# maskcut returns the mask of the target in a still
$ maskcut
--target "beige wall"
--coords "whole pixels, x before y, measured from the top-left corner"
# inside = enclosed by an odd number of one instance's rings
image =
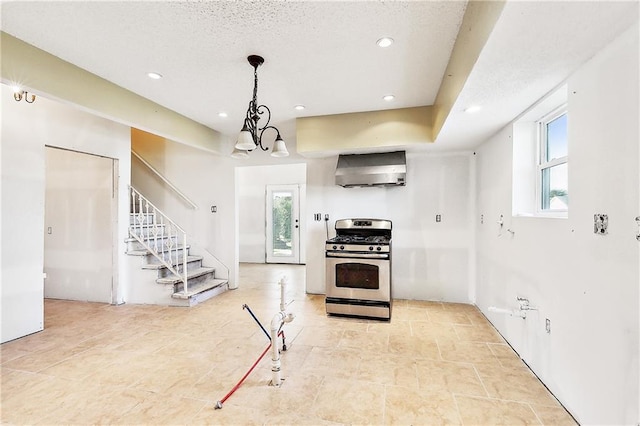
[[[45,145],[98,155],[117,159],[119,164],[117,181],[118,193],[117,258],[113,261],[121,264],[126,251],[125,240],[128,234],[128,186],[130,179],[130,131],[128,127],[106,120],[40,96],[31,104],[14,101],[11,88],[1,84],[2,121],[0,150],[2,214],[1,220],[2,236],[2,256],[1,263],[2,285],[0,292],[1,324],[1,338],[5,342],[43,329],[44,244]],[[125,272],[119,269],[117,290],[113,300],[123,302],[123,292],[129,284]]]

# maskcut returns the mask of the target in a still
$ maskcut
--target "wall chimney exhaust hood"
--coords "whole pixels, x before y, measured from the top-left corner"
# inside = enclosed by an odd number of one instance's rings
[[[405,151],[395,151],[397,152],[366,154],[361,154],[339,155],[335,176],[335,183],[340,186],[347,187],[380,186],[404,186],[406,182],[406,156]]]

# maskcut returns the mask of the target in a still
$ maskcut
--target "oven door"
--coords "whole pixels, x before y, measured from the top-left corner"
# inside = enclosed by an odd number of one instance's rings
[[[333,298],[390,302],[391,298],[390,281],[390,259],[369,258],[335,257],[327,255],[326,260],[326,297]]]

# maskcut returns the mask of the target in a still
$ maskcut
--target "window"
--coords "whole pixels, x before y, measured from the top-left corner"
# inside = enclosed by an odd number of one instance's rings
[[[538,101],[514,120],[511,131],[513,140],[512,153],[512,216],[526,217],[568,218],[568,212],[568,108],[567,86],[563,85]]]
[[[537,195],[537,209],[539,213],[568,212],[568,148],[567,127],[568,117],[565,105],[538,121],[538,128],[539,156],[537,182],[538,186]]]

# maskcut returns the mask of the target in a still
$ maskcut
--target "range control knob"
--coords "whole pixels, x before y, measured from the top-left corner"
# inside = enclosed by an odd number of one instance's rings
[[[336,250],[337,248],[337,247],[335,244],[332,248],[334,249],[332,250]]]
[[[344,250],[344,246],[342,244],[340,247],[340,250]]]
[[[377,248],[377,251],[381,251],[381,247],[379,245]]]
[[[370,246],[369,249],[371,251],[375,250],[374,249],[373,246]]]

